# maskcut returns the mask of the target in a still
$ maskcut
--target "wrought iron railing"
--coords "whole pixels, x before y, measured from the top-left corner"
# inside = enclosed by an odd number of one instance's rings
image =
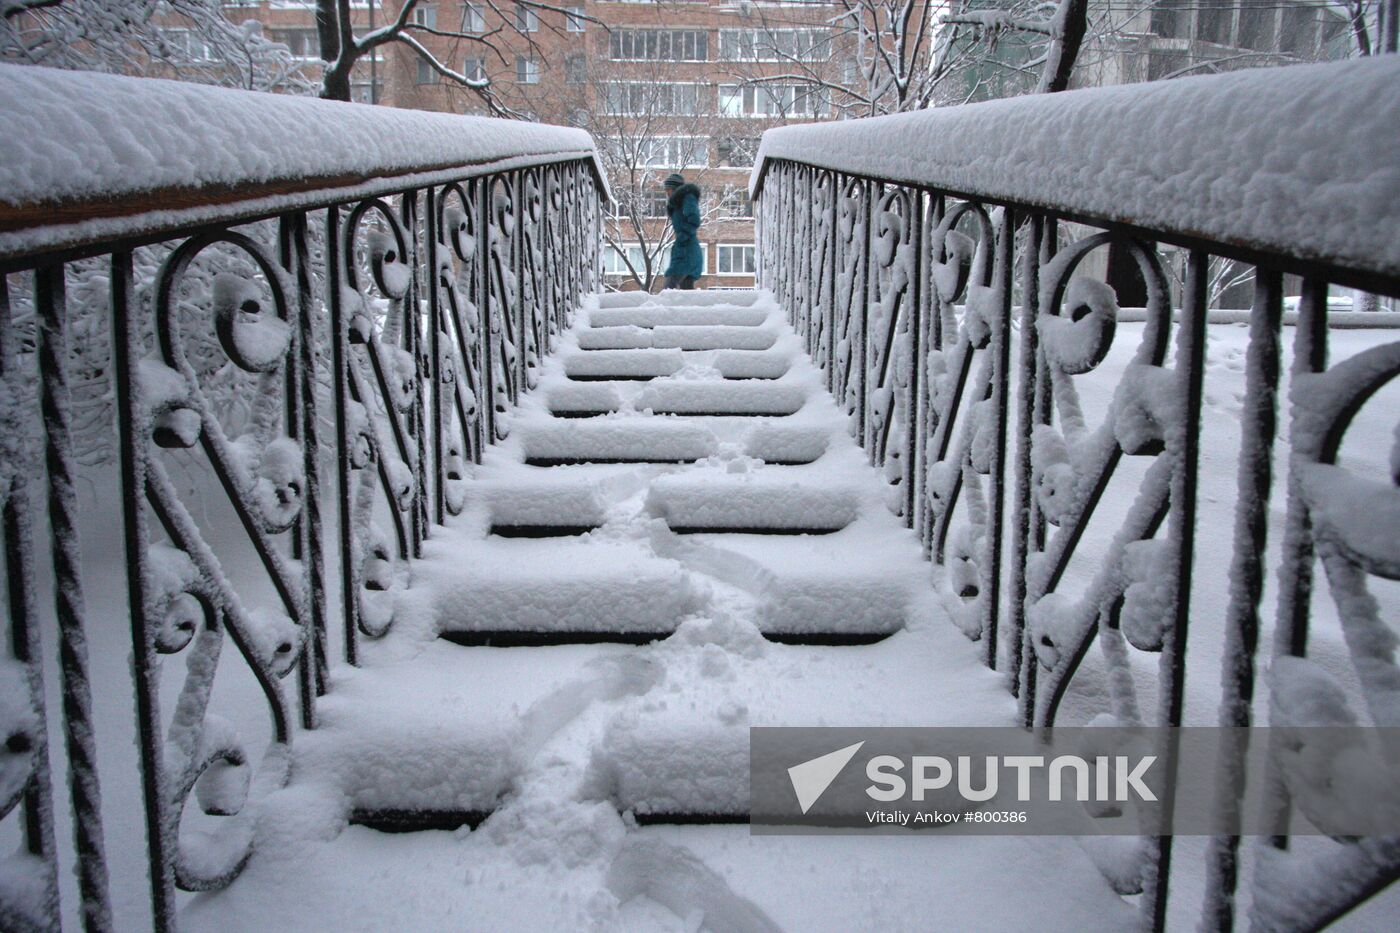
[[[194,891],[223,887],[240,872],[251,850],[251,802],[286,783],[294,734],[315,727],[335,642],[352,665],[362,643],[393,626],[392,597],[434,526],[462,508],[467,466],[508,430],[506,410],[529,386],[580,295],[597,288],[600,203],[608,189],[588,135],[579,131],[146,81],[0,66],[0,130],[16,157],[0,174],[0,450],[11,661],[3,662],[6,745],[0,765],[0,815],[23,835],[25,853],[0,869],[0,928],[58,930],[63,910],[47,734],[63,735],[79,883],[68,906],[90,931],[113,926],[95,753],[93,694],[86,642],[93,632],[79,547],[78,452],[119,472],[129,611],[152,924],[173,929],[177,888]],[[258,683],[271,724],[269,744],[259,757],[216,712],[215,681],[226,635]],[[46,715],[40,646],[39,528],[47,518],[60,646],[62,717]],[[225,817],[195,859],[179,831],[192,791],[204,813]],[[189,670],[175,690],[161,659],[183,654]],[[218,478],[193,502],[186,477],[199,470]],[[252,555],[233,569],[224,565],[240,546]],[[152,165],[139,165],[146,132]]]
[[[1394,547],[1377,547],[1363,500],[1382,524],[1400,505],[1399,478],[1355,476],[1337,465],[1340,444],[1358,409],[1400,370],[1400,341],[1330,364],[1327,355],[1330,284],[1400,296],[1400,202],[1393,142],[1400,59],[1376,59],[1027,98],[873,119],[777,129],[765,134],[751,189],[758,203],[760,284],[776,291],[872,461],[885,470],[891,508],[916,530],[938,571],[955,621],[980,644],[986,664],[1003,670],[1026,727],[1052,726],[1092,644],[1100,644],[1099,706],[1116,724],[1182,726],[1188,623],[1219,643],[1224,662],[1220,726],[1250,726],[1261,704],[1282,721],[1278,691],[1255,702],[1255,669],[1265,577],[1278,574],[1273,657],[1307,655],[1315,556],[1323,562],[1369,722],[1399,726],[1394,640],[1366,587],[1372,577],[1400,579]],[[1208,312],[1213,271],[1228,261],[1253,278],[1229,602],[1217,616],[1190,606],[1193,578],[1227,572],[1195,561]],[[1400,875],[1397,839],[1348,840],[1294,855],[1283,830],[1251,847],[1251,927],[1312,930],[1345,913]],[[1282,551],[1273,568],[1266,553],[1274,464],[1286,282],[1298,293]],[[1074,377],[1093,373],[1113,347],[1120,301],[1104,277],[1143,304],[1141,336],[1101,425],[1087,423]],[[1133,866],[1117,868],[1122,893],[1139,893],[1144,927],[1162,929],[1167,917],[1173,837],[1144,838]],[[1204,905],[1172,910],[1210,930],[1234,923],[1241,839],[1230,833],[1211,840]],[[1278,772],[1244,774],[1241,748],[1226,755],[1217,786],[1219,814],[1237,827],[1244,783],[1264,781],[1272,808],[1288,811],[1288,787]],[[1106,516],[1105,492],[1116,475],[1132,484],[1130,505]],[[1177,741],[1164,729],[1160,760],[1174,768]],[[1084,557],[1086,528],[1113,543]],[[1173,257],[1184,261],[1184,280],[1172,287]]]

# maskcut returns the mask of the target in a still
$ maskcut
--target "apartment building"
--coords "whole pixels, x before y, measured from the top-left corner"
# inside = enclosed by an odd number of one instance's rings
[[[1087,85],[1128,83],[1259,66],[1342,58],[1349,54],[1350,33],[1344,9],[1308,0],[1157,0],[1148,7],[1122,11],[1111,5],[1106,8],[1117,20],[1113,54],[1094,54],[1081,70],[1077,83]]]
[[[1091,0],[1089,29],[1070,84],[1075,88],[1143,82],[1253,67],[1344,58],[1350,54],[1351,37],[1345,9],[1315,0],[1158,0],[1129,4]],[[962,95],[978,101],[1030,93],[1035,86],[1039,70],[1031,64],[1042,56],[1042,36],[1011,33],[985,54],[985,66],[965,71]],[[970,0],[971,9],[999,9],[1000,0]]]
[[[236,24],[251,20],[260,24],[264,36],[271,41],[286,46],[293,58],[301,63],[301,74],[310,81],[319,83],[322,69],[315,0],[223,0],[222,7],[226,19]],[[363,103],[382,103],[384,81],[382,72],[384,56],[382,51],[362,60],[355,66],[351,84],[351,100]],[[378,0],[351,0],[352,22],[357,33],[363,33],[382,21],[383,14]],[[199,34],[189,31],[192,53],[198,53]],[[166,33],[179,32],[178,19],[176,15]]]
[[[419,4],[413,15],[428,30],[464,33],[466,38],[422,33],[417,36],[443,64],[471,77],[488,77],[499,105],[527,118],[587,128],[603,146],[618,203],[608,225],[610,245],[605,247],[604,272],[616,287],[639,288],[649,254],[657,273],[668,258],[657,250],[666,226],[664,176],[677,170],[704,189],[704,274],[699,287],[748,287],[754,283],[754,215],[745,190],[761,132],[774,125],[831,118],[831,101],[813,90],[810,81],[780,81],[796,64],[806,73],[836,73],[846,55],[829,22],[837,8],[825,2],[707,0],[648,2],[564,1],[560,11],[518,5],[436,0]],[[477,94],[445,79],[411,49],[398,46],[387,54],[384,102],[394,106],[476,113],[489,112]],[[395,16],[401,0],[386,0],[382,15]]]

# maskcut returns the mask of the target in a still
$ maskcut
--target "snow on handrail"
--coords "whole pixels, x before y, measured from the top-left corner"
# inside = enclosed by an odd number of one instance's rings
[[[751,195],[759,198],[766,170],[776,159],[989,201],[1049,209],[1072,219],[1131,225],[1153,238],[1184,243],[1206,241],[1256,259],[1272,254],[1343,268],[1367,277],[1400,277],[1400,55],[1333,63],[1250,70],[1221,75],[1030,96],[867,119],[777,128],[765,132],[750,182]]]
[[[214,223],[395,192],[465,177],[575,159],[589,161],[603,197],[608,197],[606,177],[591,136],[583,130],[499,119],[416,111],[238,90],[181,82],[0,64],[0,212],[0,260],[117,239],[160,235],[193,224]]]

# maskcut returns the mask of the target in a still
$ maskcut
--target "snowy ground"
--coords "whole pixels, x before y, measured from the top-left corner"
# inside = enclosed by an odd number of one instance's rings
[[[1011,724],[1012,699],[937,606],[915,537],[881,506],[881,484],[770,298],[754,306],[591,310],[596,328],[573,331],[471,484],[466,512],[432,543],[399,610],[401,620],[362,670],[340,674],[324,707],[325,728],[300,742],[295,780],[260,824],[266,837],[243,877],[224,893],[196,898],[185,918],[194,929],[254,928],[303,917],[308,929],[375,928],[409,915],[419,929],[697,929],[850,930],[885,921],[896,928],[933,911],[950,929],[1003,928],[1035,918],[1046,930],[1125,927],[1132,918],[1072,840],[986,839],[751,838],[743,825],[636,827],[633,813],[736,817],[746,812],[749,725]],[[474,831],[385,835],[345,824],[350,812],[409,808],[495,812]],[[466,647],[435,637],[613,630],[656,634],[664,639],[645,646]],[[879,636],[891,636],[868,645],[780,644],[763,637]],[[554,524],[595,530],[560,537],[522,538],[487,534]],[[781,376],[740,382],[721,378],[735,365]],[[555,418],[549,409],[616,411],[589,418]],[[586,458],[624,462],[538,466]]]
[[[600,328],[574,330],[471,483],[466,512],[433,538],[389,638],[370,646],[364,669],[337,668],[319,732],[297,735],[294,779],[260,813],[257,850],[242,876],[223,892],[186,896],[182,925],[190,930],[571,929],[615,930],[1112,929],[1132,925],[1134,904],[1114,896],[1077,843],[1069,839],[937,837],[751,837],[744,825],[637,826],[631,814],[743,812],[750,724],[1010,724],[1013,701],[941,609],[915,540],[879,503],[881,479],[849,439],[836,409],[775,308],[716,293],[697,296],[695,310],[619,307],[589,311]],[[1247,329],[1236,324],[1210,328],[1200,514],[1186,706],[1188,724],[1215,722]],[[119,929],[144,928],[140,808],[127,704],[97,705],[106,823]],[[101,478],[87,493],[94,534],[85,534],[96,681],[129,690],[120,547],[102,513],[113,499]],[[654,643],[469,648],[435,637],[445,631],[470,639],[558,628],[589,632],[604,624],[667,637]],[[352,809],[496,810],[475,830],[387,834],[347,823]],[[1362,475],[1384,475],[1399,392],[1388,388],[1361,413],[1343,458]],[[267,727],[251,681],[234,658],[221,669],[214,710],[233,719],[252,750]],[[1065,583],[1082,587],[1142,467],[1128,457]],[[1091,425],[1105,409],[1142,327],[1125,321],[1107,361],[1078,382]],[[1202,839],[1178,839],[1171,929],[1194,929],[1199,902]],[[579,341],[647,350],[652,371],[621,360],[590,381],[566,378]],[[1340,676],[1351,676],[1326,593],[1315,598],[1313,657]],[[1093,651],[1061,714],[1074,723],[1103,708]],[[1347,919],[1346,929],[1392,929],[1400,904],[1392,893]],[[1395,331],[1334,331],[1333,360],[1394,338]],[[781,644],[763,636],[879,635],[896,632],[872,645]],[[596,529],[559,538],[490,536],[491,526],[520,533],[544,522]],[[610,454],[688,462],[526,466]],[[206,528],[235,527],[212,496],[202,517]],[[231,543],[213,542],[230,567],[253,563]],[[818,535],[749,534],[787,524],[831,532]],[[760,412],[764,415],[646,415],[645,410]],[[549,411],[617,410],[617,415],[556,419]],[[1284,503],[1278,494],[1270,509],[1275,551]],[[1400,593],[1381,588],[1382,604],[1393,619]],[[710,335],[674,331],[720,319]],[[1150,685],[1155,658],[1143,655],[1138,673]],[[747,349],[680,349],[700,342]],[[721,374],[767,377],[726,383]],[[1272,588],[1262,615],[1271,624]]]

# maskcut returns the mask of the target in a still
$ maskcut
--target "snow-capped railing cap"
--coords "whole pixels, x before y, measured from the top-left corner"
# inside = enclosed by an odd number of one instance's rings
[[[1052,210],[1070,219],[1125,225],[1150,238],[1186,245],[1219,245],[1221,254],[1256,261],[1281,254],[1301,264],[1347,270],[1355,283],[1400,277],[1400,56],[1390,55],[1344,62],[1249,70],[1221,75],[1030,96],[874,118],[778,128],[765,132],[750,182],[750,195],[759,198],[766,170],[778,159],[990,201]]]
[[[591,136],[579,129],[245,91],[182,82],[0,64],[0,248],[0,260],[119,239],[156,236],[197,224],[222,222],[395,192],[470,176],[573,159],[589,161],[603,197],[609,198],[606,177]]]

